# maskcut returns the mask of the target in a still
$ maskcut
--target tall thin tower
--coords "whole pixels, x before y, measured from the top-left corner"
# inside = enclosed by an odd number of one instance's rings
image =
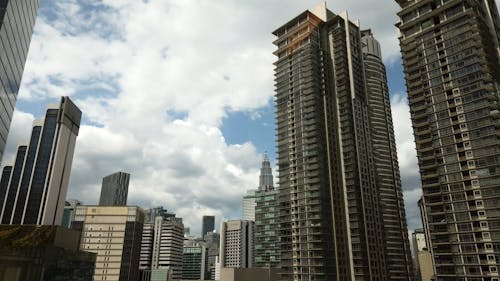
[[[466,1],[462,0],[413,1],[399,0],[400,9],[399,16],[400,43],[422,184],[423,197],[420,205],[428,246],[433,257],[435,280],[499,280],[500,260],[500,137],[500,50],[499,46],[500,20],[495,2],[491,0]]]
[[[380,54],[366,47],[366,43],[376,43],[369,32],[361,31],[358,23],[349,20],[347,13],[337,15],[326,9],[326,5],[322,4],[297,16],[273,32],[277,38],[273,43],[278,47],[274,54],[278,57],[275,66],[279,184],[281,252],[281,264],[286,280],[413,280],[399,174],[396,155],[391,142],[392,126],[390,116],[385,108],[375,113],[370,103],[376,101],[383,104],[387,94],[384,68],[379,67]],[[390,151],[390,156],[379,160],[374,156],[383,149]],[[389,126],[384,136],[376,135],[375,122],[379,127]],[[389,167],[390,171],[382,172],[384,165]],[[377,83],[373,73],[379,76]],[[377,58],[369,61],[375,53]],[[399,249],[391,247],[399,245]]]
[[[68,97],[62,97],[59,104],[49,104],[44,121],[35,119],[29,143],[19,145],[14,165],[4,167],[0,181],[0,204],[1,208],[0,219],[2,224],[26,224],[49,225],[61,225],[63,213],[75,146],[80,124],[81,112]]]
[[[0,1],[0,36],[1,40],[0,55],[0,150],[0,161],[2,159],[15,106],[25,64],[39,6],[39,0],[26,0],[22,1],[10,0]]]

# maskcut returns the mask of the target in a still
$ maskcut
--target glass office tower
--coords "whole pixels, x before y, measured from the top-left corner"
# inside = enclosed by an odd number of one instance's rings
[[[32,35],[39,4],[39,0],[5,0],[0,2],[0,103],[0,161],[1,161],[5,147],[14,109],[16,104],[17,97]]]

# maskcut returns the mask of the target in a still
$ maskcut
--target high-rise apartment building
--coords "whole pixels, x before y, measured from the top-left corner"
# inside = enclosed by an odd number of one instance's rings
[[[100,206],[123,206],[127,205],[128,188],[130,179],[130,174],[123,172],[117,172],[103,178],[102,183],[101,193],[99,203]]]
[[[254,261],[255,267],[275,268],[279,267],[280,263],[279,224],[279,206],[278,199],[279,192],[274,188],[272,170],[266,153],[262,162],[258,191],[255,192],[255,234]]]
[[[0,161],[2,159],[14,110],[27,56],[39,5],[39,0],[27,0],[23,1],[5,0],[0,2],[0,43],[1,41],[0,53],[0,91]]]
[[[202,230],[201,237],[202,237],[209,232],[213,232],[215,228],[215,216],[203,216],[202,219]]]
[[[255,217],[256,197],[256,190],[252,189],[253,190],[248,190],[244,196],[243,195],[242,206],[242,219],[244,220],[248,220],[255,221]]]
[[[81,232],[80,245],[80,250],[97,253],[97,260],[95,265],[94,280],[123,281],[134,281],[138,280],[139,274],[139,255],[141,247],[141,237],[144,219],[144,212],[141,208],[134,206],[77,206],[74,220],[72,224],[72,228]]]
[[[397,24],[400,31],[400,42],[413,128],[421,177],[423,196],[421,206],[428,247],[433,257],[435,280],[499,280],[500,260],[500,207],[499,203],[500,193],[500,107],[498,102],[500,97],[500,50],[499,46],[500,20],[495,2],[491,0],[466,1],[460,0],[423,0],[417,1],[397,0],[402,10],[398,12],[401,21]]]
[[[139,268],[141,272],[141,281],[147,281],[149,276],[148,272],[152,272],[155,270],[168,268],[172,271],[172,275],[175,281],[181,279],[182,273],[183,246],[184,238],[184,226],[181,218],[176,217],[175,214],[170,213],[161,207],[146,210],[146,218],[142,234],[142,239],[140,255],[140,261]]]
[[[68,97],[62,97],[59,104],[48,104],[44,121],[35,119],[29,143],[19,144],[14,165],[9,165],[4,167],[0,181],[0,206],[2,206],[0,217],[1,224],[16,224],[61,225],[72,164],[73,155],[81,118],[81,112]]]
[[[413,275],[397,160],[395,153],[390,111],[386,108],[388,97],[384,68],[381,62],[378,44],[369,31],[362,31],[357,23],[350,21],[346,12],[337,15],[326,9],[326,4],[302,13],[274,31],[277,59],[275,66],[279,184],[281,266],[286,280],[413,280]],[[383,151],[386,155],[380,158],[374,157]]]
[[[220,267],[225,268],[229,267],[236,268],[252,268],[253,266],[254,231],[255,224],[253,221],[237,220],[223,222],[221,228],[221,238],[220,253],[219,257],[220,261]]]

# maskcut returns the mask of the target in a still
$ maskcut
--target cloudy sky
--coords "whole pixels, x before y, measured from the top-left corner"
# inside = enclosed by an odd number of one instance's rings
[[[43,117],[46,103],[57,101],[61,95],[68,95],[83,110],[84,118],[76,146],[68,198],[76,198],[87,204],[97,204],[102,176],[121,170],[132,174],[128,202],[144,207],[163,206],[181,216],[194,235],[200,233],[202,215],[216,215],[218,224],[222,218],[239,218],[241,214],[241,197],[247,189],[255,188],[258,182],[258,171],[263,152],[268,151],[271,158],[275,159],[273,93],[273,30],[305,9],[315,6],[319,1],[265,0],[256,1],[226,0],[209,1],[205,0],[52,0],[42,2],[33,37],[10,133],[4,164],[11,160],[18,141],[29,137],[32,119]],[[400,163],[410,230],[420,225],[416,203],[421,194],[411,127],[401,67],[396,27],[398,6],[393,1],[367,0],[327,1],[330,10],[337,12],[347,10],[351,19],[360,19],[362,28],[371,28],[381,43],[388,72]]]

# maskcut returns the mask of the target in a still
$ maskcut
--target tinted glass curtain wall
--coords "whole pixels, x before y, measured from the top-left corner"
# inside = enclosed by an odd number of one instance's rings
[[[37,11],[39,7],[39,0],[0,0],[0,161],[3,155],[10,125],[17,98],[23,72],[34,27]]]
[[[18,146],[17,156],[14,164],[5,166],[0,181],[0,224],[29,224],[44,225],[61,224],[74,151],[81,116],[81,112],[71,101],[68,97],[62,97],[60,104],[49,104],[44,121],[35,119],[29,143]]]

